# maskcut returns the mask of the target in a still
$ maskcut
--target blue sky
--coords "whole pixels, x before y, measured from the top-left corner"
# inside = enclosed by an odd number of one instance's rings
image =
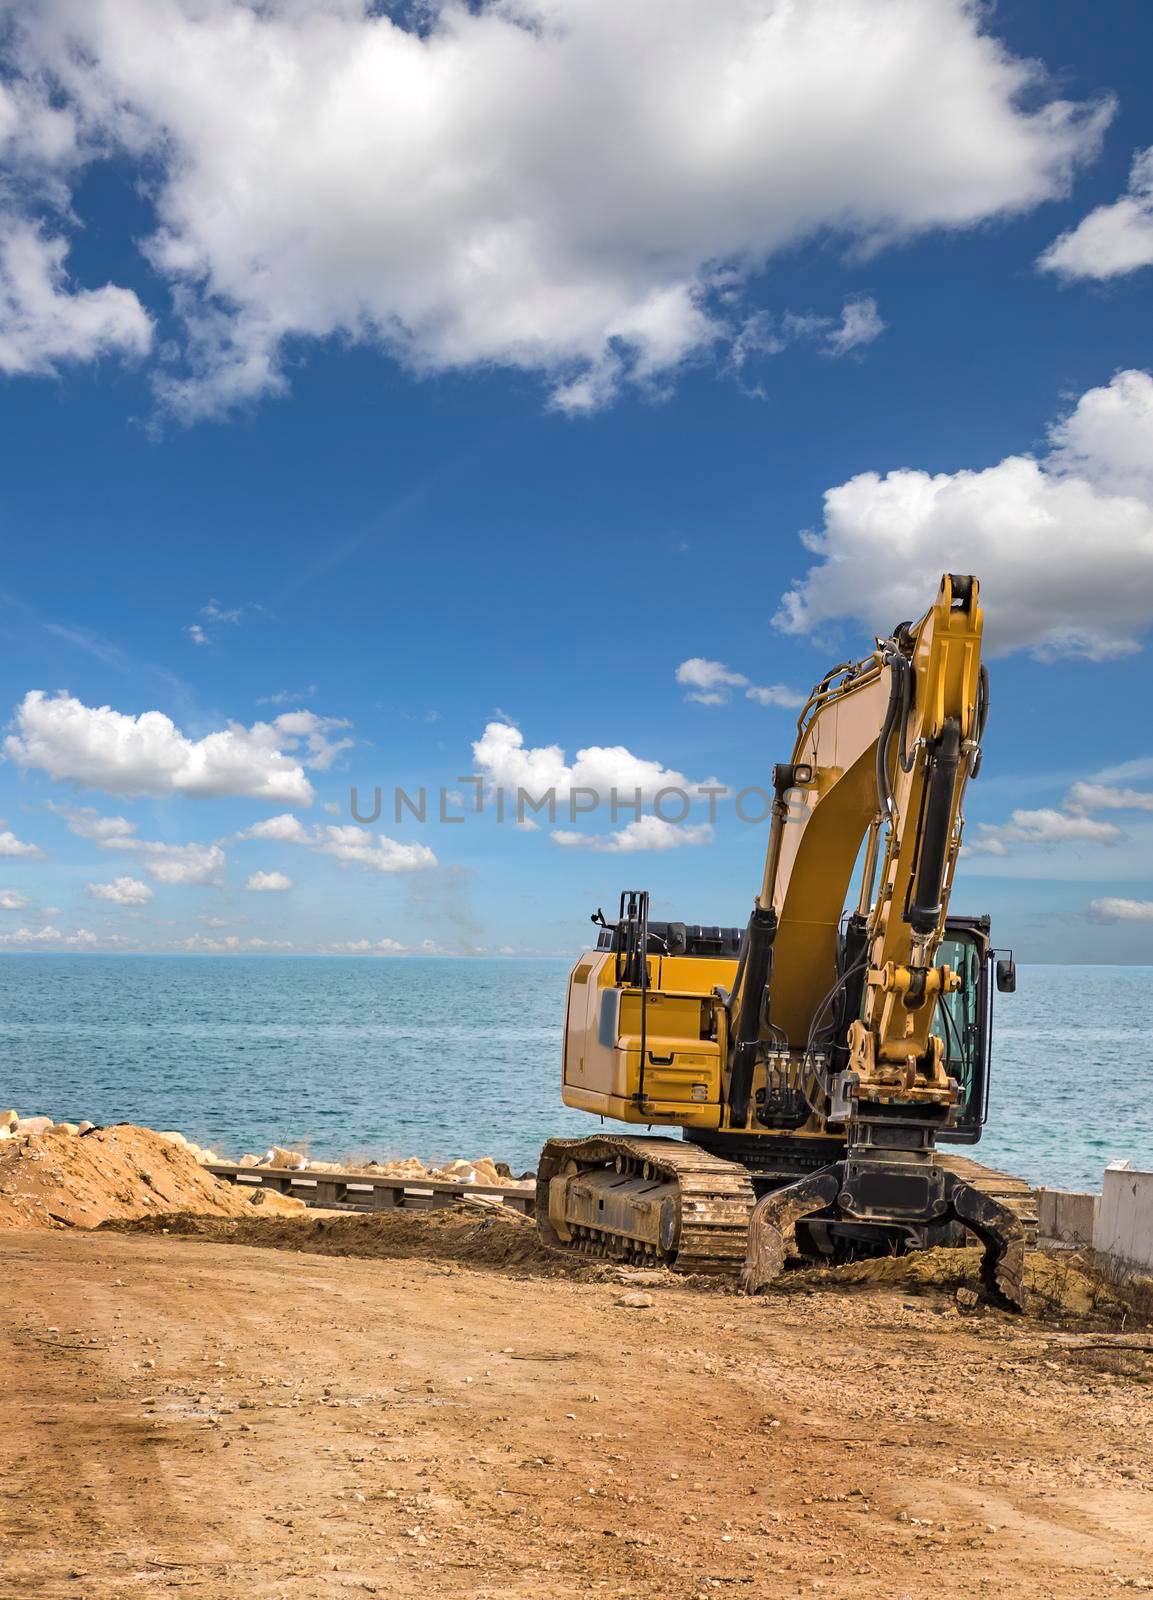
[[[791,695],[930,599],[946,567],[982,577],[992,657],[993,711],[954,907],[994,913],[997,938],[1033,961],[1153,960],[1153,747],[1143,703],[1153,602],[1153,155],[1149,11],[1136,5],[1004,5],[977,12],[952,0],[815,0],[800,23],[769,0],[426,9],[418,35],[406,8],[298,0],[255,10],[238,0],[6,4],[0,77],[1,684],[8,738],[0,771],[0,949],[571,952],[625,883],[650,887],[656,914],[741,923],[760,874],[764,829],[697,809],[681,828],[613,829],[604,815],[519,829],[488,814],[455,824],[394,822],[392,788],[462,791],[461,777],[560,770],[563,785],[652,769],[737,788],[761,784],[792,744]],[[348,800],[386,790],[381,822],[352,833]]]

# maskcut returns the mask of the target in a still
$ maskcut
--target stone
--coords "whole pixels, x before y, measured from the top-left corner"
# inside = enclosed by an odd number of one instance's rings
[[[614,1304],[621,1307],[631,1309],[644,1309],[651,1308],[655,1303],[653,1296],[646,1293],[634,1291],[616,1297]]]
[[[963,1312],[971,1312],[977,1309],[980,1303],[980,1295],[974,1290],[966,1286],[960,1286],[955,1293],[955,1302],[959,1310]]]
[[[52,1129],[54,1125],[53,1119],[48,1116],[34,1116],[19,1119],[15,1130],[21,1137],[39,1135]]]

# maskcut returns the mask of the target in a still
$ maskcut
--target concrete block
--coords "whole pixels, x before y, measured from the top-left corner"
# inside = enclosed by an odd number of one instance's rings
[[[1105,1170],[1103,1189],[1094,1236],[1094,1245],[1097,1250],[1129,1265],[1153,1270],[1153,1171],[1134,1170],[1127,1161],[1117,1161]]]
[[[1090,1192],[1072,1192],[1041,1188],[1037,1192],[1039,1242],[1043,1245],[1094,1246],[1099,1196]]]

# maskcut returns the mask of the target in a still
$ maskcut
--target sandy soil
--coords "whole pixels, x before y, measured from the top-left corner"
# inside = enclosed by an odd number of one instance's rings
[[[1153,1586],[1153,1359],[1146,1349],[1095,1349],[1108,1338],[986,1310],[963,1315],[953,1297],[963,1251],[943,1271],[886,1262],[882,1275],[799,1274],[756,1302],[664,1278],[623,1285],[604,1269],[574,1277],[540,1274],[516,1224],[492,1219],[316,1219],[266,1224],[269,1243],[312,1245],[294,1250],[228,1242],[228,1227],[251,1239],[256,1221],[207,1223],[208,1233],[17,1231],[2,1234],[0,1527],[2,1595],[98,1600],[187,1594],[195,1600],[314,1600],[335,1595],[407,1597],[740,1596],[1093,1597]],[[361,1223],[371,1259],[339,1253],[356,1245],[348,1223]]]
[[[248,1213],[256,1196],[221,1182],[204,1169],[186,1146],[170,1143],[170,1137],[126,1123],[78,1133],[52,1129],[31,1137],[0,1140],[0,1231],[9,1229],[70,1227],[93,1228],[109,1220],[148,1217],[176,1210],[194,1210],[205,1215],[240,1216]],[[294,1197],[260,1192],[260,1203],[276,1210],[298,1213],[305,1208]]]

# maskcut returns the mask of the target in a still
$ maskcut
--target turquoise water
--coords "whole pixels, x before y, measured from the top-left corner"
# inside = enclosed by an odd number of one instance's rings
[[[262,1151],[272,1142],[303,1140],[317,1157],[417,1154],[427,1158],[490,1154],[519,1170],[531,1166],[546,1135],[585,1133],[597,1124],[559,1102],[559,1050],[568,961],[253,957],[120,957],[28,955],[0,958],[0,1106],[100,1122],[124,1120],[178,1130],[229,1155]],[[1016,996],[998,996],[990,1123],[976,1155],[1039,1183],[1098,1188],[1105,1162],[1126,1155],[1137,1165],[1153,1166],[1153,968],[1021,966]]]

